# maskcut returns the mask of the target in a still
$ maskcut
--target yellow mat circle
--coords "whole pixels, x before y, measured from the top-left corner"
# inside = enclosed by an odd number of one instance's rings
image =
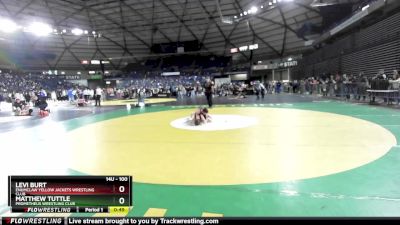
[[[91,124],[68,133],[68,138],[74,159],[70,168],[92,175],[133,175],[135,181],[147,183],[191,185],[221,185],[265,183],[317,177],[349,170],[371,162],[387,153],[397,142],[393,134],[379,125],[360,119],[336,114],[302,110],[274,108],[233,108],[225,107],[212,109],[210,114],[235,114],[258,118],[258,124],[242,129],[219,131],[192,131],[173,128],[169,122],[189,115],[194,109],[176,110],[135,115]]]

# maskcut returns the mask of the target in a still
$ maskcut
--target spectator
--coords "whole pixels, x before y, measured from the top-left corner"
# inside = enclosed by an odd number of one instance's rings
[[[1,112],[1,107],[3,100],[4,102],[4,97],[2,92],[0,92],[0,110]]]
[[[101,106],[101,99],[103,94],[103,90],[99,87],[97,87],[94,94],[95,96],[95,106]]]
[[[74,102],[74,96],[73,89],[71,88],[69,88],[67,93],[68,97],[68,101],[71,103]]]
[[[281,88],[281,86],[282,84],[280,80],[278,82],[277,80],[275,93],[280,94]]]
[[[254,88],[254,92],[256,93],[257,99],[258,101],[260,98],[260,94],[262,97],[262,99],[264,99],[265,93],[266,90],[264,86],[260,81],[256,81],[253,86]]]

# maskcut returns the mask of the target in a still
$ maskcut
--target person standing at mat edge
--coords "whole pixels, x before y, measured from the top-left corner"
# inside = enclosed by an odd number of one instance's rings
[[[99,87],[97,87],[95,91],[95,106],[101,106],[101,102],[100,104],[101,100],[102,94],[102,89]]]
[[[207,78],[204,85],[205,93],[206,99],[207,97],[207,102],[210,108],[211,108],[213,104],[212,99],[212,95],[213,91],[214,83],[210,78]]]

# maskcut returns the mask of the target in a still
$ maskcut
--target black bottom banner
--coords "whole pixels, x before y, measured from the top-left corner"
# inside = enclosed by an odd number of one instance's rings
[[[301,223],[312,224],[325,224],[330,223],[334,224],[346,222],[350,222],[353,224],[364,224],[376,222],[378,224],[399,224],[400,218],[322,218],[209,218],[197,217],[193,218],[173,217],[144,217],[140,218],[132,217],[73,217],[66,218],[62,217],[4,217],[0,220],[2,225],[85,225],[92,224],[115,225],[160,225],[183,224],[208,225],[209,224],[257,224],[280,224],[284,223],[295,224]]]

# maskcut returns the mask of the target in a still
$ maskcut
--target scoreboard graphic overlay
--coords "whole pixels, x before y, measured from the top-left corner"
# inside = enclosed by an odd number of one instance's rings
[[[132,206],[132,176],[8,176],[8,205],[13,213],[21,213],[29,216],[16,217],[2,217],[0,220],[0,225],[73,225],[92,224],[115,225],[168,224],[218,224],[221,222],[217,219],[191,218],[167,218],[155,217],[151,218],[119,217],[63,217],[62,215],[66,213],[128,213]],[[56,213],[55,217],[31,217],[28,213]]]
[[[9,176],[9,182],[8,191],[9,197],[8,204],[12,212],[25,213],[105,213],[127,211],[132,207],[132,176]]]

